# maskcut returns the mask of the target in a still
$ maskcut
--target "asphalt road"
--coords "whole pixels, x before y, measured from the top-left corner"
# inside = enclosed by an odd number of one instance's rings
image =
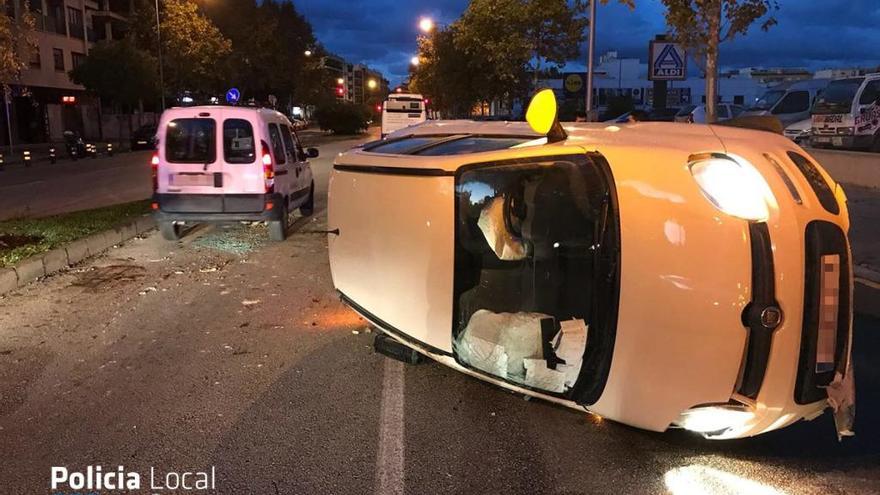
[[[198,228],[179,243],[166,243],[156,234],[132,241],[91,262],[0,299],[0,493],[48,493],[52,465],[83,471],[87,465],[118,466],[143,474],[216,469],[217,493],[290,494],[319,493],[674,493],[821,494],[878,493],[880,486],[880,367],[875,356],[880,343],[880,321],[859,315],[855,324],[858,400],[857,437],[838,443],[830,415],[753,439],[712,443],[682,431],[650,433],[512,394],[432,363],[409,367],[374,353],[368,325],[338,301],[332,288],[326,251],[326,185],[331,159],[351,141],[323,145],[321,158],[313,162],[319,193],[315,217],[296,220],[291,237],[283,243],[269,243],[264,227]],[[858,284],[859,292],[874,290]]]

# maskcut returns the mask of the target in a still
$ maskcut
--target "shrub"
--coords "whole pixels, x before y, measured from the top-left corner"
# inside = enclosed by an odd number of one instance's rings
[[[322,130],[330,130],[337,134],[357,134],[364,131],[368,125],[367,123],[370,117],[368,109],[362,105],[355,104],[347,102],[337,102],[318,109],[315,114],[315,118]]]

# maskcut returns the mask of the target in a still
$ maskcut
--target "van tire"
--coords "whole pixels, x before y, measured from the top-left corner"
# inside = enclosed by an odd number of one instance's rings
[[[166,221],[164,222],[159,222],[159,229],[162,236],[165,240],[172,241],[176,241],[181,239],[183,230],[181,226],[174,222]]]
[[[268,222],[268,231],[270,240],[275,241],[284,241],[286,238],[286,233],[288,221],[288,213],[286,205],[282,205],[282,211],[280,219]]]
[[[301,205],[299,209],[302,216],[306,217],[311,216],[314,212],[314,182],[312,181],[310,188],[308,197],[306,201]]]

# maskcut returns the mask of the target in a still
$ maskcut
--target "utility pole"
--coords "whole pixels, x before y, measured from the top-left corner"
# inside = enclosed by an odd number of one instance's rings
[[[161,104],[163,112],[166,108],[163,66],[162,56],[161,37],[160,25],[159,8],[159,4],[158,0],[155,0],[156,24],[157,32],[159,73],[161,97]]]
[[[593,105],[593,78],[594,58],[596,23],[596,0],[590,0],[590,31],[588,49],[587,79],[586,96],[586,108],[587,118],[590,122],[595,120],[593,114],[594,110]]]

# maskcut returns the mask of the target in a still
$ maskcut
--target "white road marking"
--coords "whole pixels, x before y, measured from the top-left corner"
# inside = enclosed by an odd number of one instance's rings
[[[403,495],[404,489],[404,363],[387,357],[384,364],[383,383],[380,416],[379,441],[376,470],[376,494],[381,495]]]

